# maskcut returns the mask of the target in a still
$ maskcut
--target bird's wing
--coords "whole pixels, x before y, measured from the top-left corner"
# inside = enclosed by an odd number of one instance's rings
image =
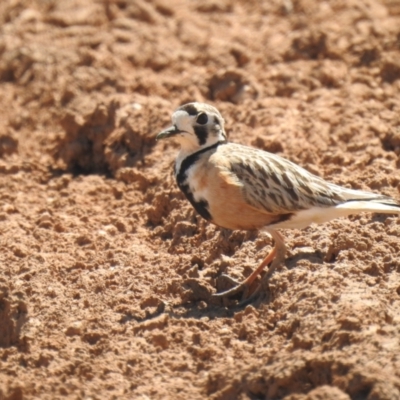
[[[242,186],[244,198],[251,206],[269,213],[278,214],[286,214],[318,207],[322,208],[334,207],[347,201],[359,199],[371,200],[386,197],[367,192],[352,190],[329,183],[291,162],[276,155],[259,150],[239,145],[230,144],[221,148],[222,155],[227,158],[230,170]]]

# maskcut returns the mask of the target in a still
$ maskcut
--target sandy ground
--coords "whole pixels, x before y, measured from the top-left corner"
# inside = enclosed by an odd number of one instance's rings
[[[283,231],[290,252],[284,266],[273,276],[266,300],[244,307],[209,301],[223,272],[240,280],[249,275],[271,247],[271,240],[255,232],[225,231],[202,221],[176,188],[171,169],[178,147],[172,143],[155,143],[155,135],[169,124],[171,112],[182,103],[197,100],[215,104],[223,114],[231,140],[282,155],[337,184],[381,192],[400,199],[400,0],[335,0],[327,1],[297,0],[242,1],[136,0],[1,0],[0,11],[0,399],[179,399],[400,400],[400,218],[366,214],[296,231]]]

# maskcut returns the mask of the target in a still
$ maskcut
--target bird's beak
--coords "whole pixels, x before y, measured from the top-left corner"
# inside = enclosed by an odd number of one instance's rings
[[[156,140],[158,141],[159,140],[173,136],[182,132],[174,125],[170,127],[161,132],[156,136]]]

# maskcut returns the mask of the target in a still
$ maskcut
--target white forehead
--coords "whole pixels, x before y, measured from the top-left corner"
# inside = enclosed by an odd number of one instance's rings
[[[179,121],[189,120],[190,122],[192,116],[189,115],[186,111],[182,110],[178,110],[174,112],[172,116],[172,122],[175,123]]]
[[[180,129],[189,132],[193,129],[193,120],[195,117],[188,114],[186,111],[182,110],[178,110],[173,113],[172,118],[172,123],[178,127]]]

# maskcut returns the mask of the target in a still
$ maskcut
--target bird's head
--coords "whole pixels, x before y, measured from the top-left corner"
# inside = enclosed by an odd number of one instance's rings
[[[177,142],[181,145],[182,150],[189,152],[197,151],[198,149],[208,147],[218,142],[227,141],[227,136],[224,129],[224,121],[218,110],[214,107],[207,104],[194,102],[186,104],[178,108],[172,115],[172,126],[159,133],[156,138],[157,140],[169,138],[175,138]]]

